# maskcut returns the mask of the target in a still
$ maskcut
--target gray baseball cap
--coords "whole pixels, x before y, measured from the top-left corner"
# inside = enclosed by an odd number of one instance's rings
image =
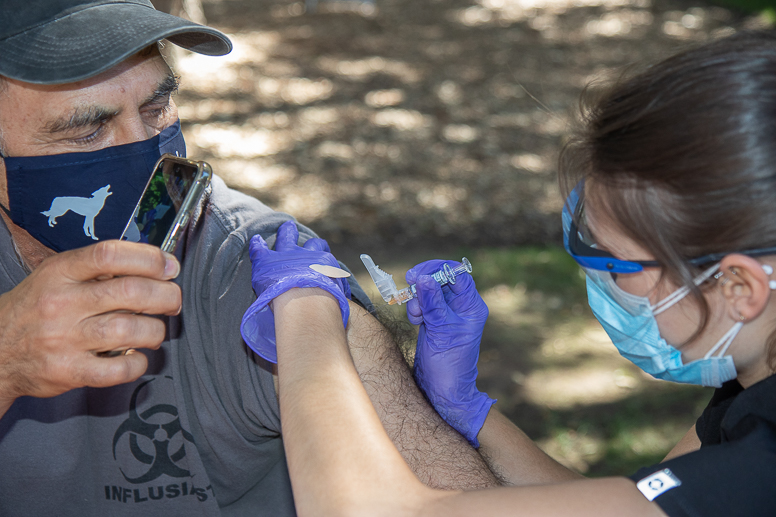
[[[233,47],[230,41],[222,32],[155,10],[149,0],[0,0],[0,75],[30,83],[49,84],[67,83],[89,78],[108,69],[153,43],[165,39],[179,46],[197,53],[216,56],[229,53]]]

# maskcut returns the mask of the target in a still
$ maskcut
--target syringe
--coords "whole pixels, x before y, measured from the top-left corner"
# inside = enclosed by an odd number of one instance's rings
[[[384,301],[390,305],[397,304],[401,304],[417,296],[415,283],[403,289],[398,290],[395,283],[392,279],[393,276],[381,270],[374,262],[370,256],[366,254],[361,254],[361,259],[368,271],[372,279],[375,283]],[[456,278],[459,274],[472,272],[472,267],[470,261],[465,257],[463,257],[459,266],[453,268],[446,262],[442,268],[431,275],[440,285],[451,284],[456,284]]]

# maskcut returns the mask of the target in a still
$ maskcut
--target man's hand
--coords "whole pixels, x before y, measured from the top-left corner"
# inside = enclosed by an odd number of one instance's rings
[[[477,435],[483,424],[492,405],[495,401],[477,390],[476,383],[479,347],[485,322],[488,316],[488,309],[477,291],[470,275],[460,275],[455,284],[440,286],[430,275],[441,268],[445,262],[437,259],[420,264],[407,272],[406,281],[416,284],[418,297],[407,302],[407,314],[411,323],[420,325],[415,361],[415,379],[441,417],[465,437],[474,447],[478,447]],[[453,268],[459,263],[449,262]]]
[[[177,276],[181,267],[174,257],[148,245],[117,241],[106,241],[91,246],[58,254],[45,260],[18,286],[0,297],[0,417],[19,396],[50,397],[84,386],[105,387],[133,381],[142,375],[147,367],[147,357],[132,350],[140,348],[157,349],[166,336],[165,322],[147,315],[176,315],[181,307],[181,289],[169,280]],[[95,354],[114,350],[129,350],[128,354],[107,358]]]

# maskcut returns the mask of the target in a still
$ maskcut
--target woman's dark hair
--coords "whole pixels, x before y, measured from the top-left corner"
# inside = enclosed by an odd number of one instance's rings
[[[582,129],[565,146],[560,159],[561,192],[565,195],[581,179],[591,179],[599,206],[625,234],[651,252],[664,267],[663,275],[679,285],[688,285],[702,309],[703,319],[695,337],[707,324],[710,308],[692,280],[700,271],[688,263],[688,259],[714,253],[732,252],[776,246],[776,35],[775,31],[740,32],[677,55],[595,94],[590,88],[582,98]],[[769,362],[773,368],[776,344],[776,332],[769,337]]]

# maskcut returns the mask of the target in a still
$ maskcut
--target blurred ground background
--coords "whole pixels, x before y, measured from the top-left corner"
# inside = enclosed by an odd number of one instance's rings
[[[422,259],[467,257],[473,262],[475,278],[491,311],[480,358],[480,388],[499,400],[498,407],[556,458],[589,475],[631,474],[638,467],[659,461],[694,422],[711,394],[708,389],[677,386],[649,379],[619,356],[587,309],[583,277],[562,250],[555,162],[583,87],[592,80],[608,77],[633,64],[655,61],[685,47],[741,29],[767,26],[772,15],[747,13],[694,0],[376,0],[376,4],[319,0],[314,12],[303,3],[277,0],[202,0],[202,12],[209,23],[230,35],[236,49],[224,59],[177,53],[175,66],[183,79],[178,101],[190,155],[207,160],[231,186],[295,216],[329,241],[336,255],[350,265],[364,286],[374,288],[357,256],[367,252],[404,287],[403,272]]]

